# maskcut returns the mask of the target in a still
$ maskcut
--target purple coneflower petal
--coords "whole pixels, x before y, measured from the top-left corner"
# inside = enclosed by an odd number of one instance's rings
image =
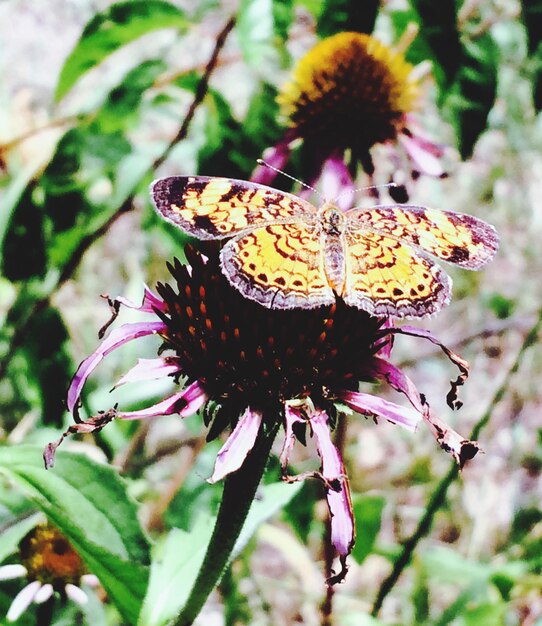
[[[115,384],[114,389],[126,383],[137,382],[156,379],[173,375],[181,370],[180,364],[177,357],[162,357],[153,359],[139,359],[136,365],[132,368]]]
[[[290,145],[294,137],[290,131],[287,131],[285,135],[276,145],[265,150],[262,156],[264,162],[273,167],[269,167],[262,163],[258,164],[251,176],[250,180],[257,183],[267,185],[271,184],[277,175],[277,173],[273,168],[280,170],[284,169],[285,166],[291,153],[291,149]]]
[[[97,350],[83,361],[79,366],[71,382],[68,392],[67,402],[68,410],[74,414],[84,385],[88,377],[106,355],[115,349],[127,342],[140,337],[165,331],[167,326],[161,321],[143,322],[127,324],[113,330],[105,340],[100,345]]]
[[[370,394],[359,392],[343,391],[339,393],[339,398],[352,409],[359,413],[383,418],[393,423],[404,427],[414,432],[422,416],[420,412],[409,407],[404,407]]]
[[[345,556],[350,553],[354,542],[354,522],[348,480],[345,473],[344,465],[338,450],[332,441],[329,427],[327,414],[321,410],[315,410],[310,417],[310,424],[315,437],[318,453],[322,461],[322,476],[334,487],[328,486],[326,490],[328,504],[331,515],[331,540],[340,555]]]
[[[423,398],[410,378],[400,369],[386,360],[378,357],[374,357],[371,363],[371,374],[377,378],[384,379],[394,389],[404,394],[419,413],[424,414],[427,406]]]
[[[332,201],[340,208],[345,211],[352,206],[354,198],[354,184],[349,171],[344,161],[344,156],[338,154],[334,154],[325,160],[320,176],[320,181],[322,192],[326,200]]]
[[[12,622],[17,620],[33,601],[42,584],[39,580],[35,580],[24,587],[16,596],[11,604],[11,605],[6,616],[6,620]]]
[[[236,426],[218,453],[212,476],[208,480],[209,483],[213,484],[240,468],[244,461],[247,455],[253,447],[261,425],[262,419],[262,414],[258,411],[253,410],[248,407],[240,418]]]
[[[66,583],[65,590],[67,597],[77,604],[81,606],[88,602],[88,597],[86,593],[79,587],[71,583]]]
[[[141,311],[139,312],[153,313],[157,310],[162,311],[166,311],[167,307],[162,299],[158,296],[146,285],[144,285],[144,295],[141,306],[128,299],[121,296],[114,299],[125,307]]]
[[[439,159],[434,155],[432,151],[428,150],[423,141],[419,141],[414,137],[402,133],[398,133],[398,139],[419,171],[424,174],[431,176],[440,177],[444,175],[445,171],[442,166]]]
[[[21,564],[11,564],[0,567],[0,581],[13,579],[25,576],[27,575],[27,569]]]
[[[54,590],[52,584],[46,583],[36,592],[34,599],[34,604],[41,604],[47,601],[52,595]]]
[[[195,413],[203,406],[208,399],[208,395],[197,381],[196,381],[183,390],[149,407],[139,410],[127,412],[117,412],[116,417],[129,420],[140,419],[174,414],[178,414],[182,417],[186,417]]]
[[[295,423],[303,423],[306,421],[302,415],[301,411],[296,408],[289,403],[285,403],[285,436],[283,446],[280,455],[280,461],[283,472],[285,472],[288,466],[290,453],[296,440],[296,437],[294,433],[293,427]]]

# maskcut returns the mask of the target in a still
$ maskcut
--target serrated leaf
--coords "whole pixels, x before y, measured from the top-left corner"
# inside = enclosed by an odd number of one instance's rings
[[[165,541],[154,553],[148,592],[144,602],[140,617],[139,626],[161,626],[167,624],[179,611],[184,606],[205,556],[214,525],[214,518],[209,515],[201,515],[196,521],[192,530],[188,533],[177,528],[171,531]],[[234,558],[240,553],[261,524],[273,516],[295,496],[302,487],[302,483],[289,484],[275,483],[258,488],[258,497],[254,500],[240,535],[231,556]]]
[[[124,45],[154,30],[168,28],[184,29],[187,25],[187,21],[182,11],[173,4],[160,0],[129,0],[111,5],[107,10],[94,16],[86,26],[76,46],[66,60],[60,74],[54,98],[59,101],[85,73],[99,64],[107,57]]]
[[[322,10],[318,18],[317,29],[318,34],[322,37],[330,36],[343,31],[349,31],[367,33],[371,33],[374,27],[380,4],[379,0],[365,0],[361,2],[358,0],[331,0],[323,3]]]
[[[148,544],[139,524],[135,504],[127,495],[125,483],[111,467],[96,462],[85,456],[61,451],[57,453],[55,467],[48,471],[43,468],[42,449],[35,446],[20,446],[0,449],[0,472],[15,480],[52,523],[64,533],[79,553],[92,573],[96,574],[113,601],[128,623],[136,623],[147,584],[148,574]]]

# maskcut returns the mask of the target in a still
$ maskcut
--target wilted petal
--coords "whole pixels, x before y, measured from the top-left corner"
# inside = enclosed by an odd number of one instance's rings
[[[447,424],[442,420],[428,411],[425,416],[425,420],[441,448],[445,451],[450,453],[458,465],[462,469],[465,463],[476,455],[480,449],[478,443],[464,438]]]
[[[69,411],[76,415],[76,410],[83,387],[88,377],[106,355],[127,342],[140,337],[165,331],[167,326],[162,322],[155,322],[143,322],[130,324],[126,324],[112,331],[109,335],[100,345],[97,350],[83,361],[79,366],[72,380],[68,391],[67,404]]]
[[[47,601],[52,595],[54,590],[52,584],[46,583],[36,592],[34,599],[34,603],[41,604]]]
[[[445,171],[441,164],[440,160],[429,150],[423,144],[423,142],[418,141],[413,137],[400,132],[397,137],[403,146],[419,172],[431,176],[440,177],[444,175]]]
[[[328,504],[331,515],[331,540],[340,555],[345,556],[350,553],[354,542],[354,524],[348,479],[345,473],[344,465],[338,450],[332,441],[329,427],[327,414],[321,410],[315,410],[310,416],[310,425],[315,436],[317,449],[322,462],[322,475],[329,484],[326,490]]]
[[[178,414],[182,417],[186,417],[195,413],[204,405],[208,398],[207,394],[197,381],[196,381],[183,390],[149,407],[139,410],[127,412],[117,412],[116,417],[130,420],[137,419],[141,419],[166,415]]]
[[[153,359],[139,359],[136,365],[125,374],[116,384],[114,388],[118,387],[126,383],[129,383],[156,379],[169,376],[180,371],[180,365],[179,360],[175,357],[162,357]]]
[[[409,407],[405,407],[367,393],[357,392],[343,391],[339,393],[339,398],[352,409],[359,413],[383,418],[391,422],[402,426],[414,432],[418,423],[422,416],[420,412]]]
[[[65,587],[66,596],[80,606],[85,605],[88,601],[88,597],[86,593],[82,589],[71,583],[67,583]]]
[[[14,599],[10,607],[6,616],[7,621],[13,622],[17,620],[33,601],[42,584],[41,582],[36,580],[30,583],[19,592]]]
[[[296,438],[293,428],[295,423],[301,423],[305,422],[302,412],[291,404],[287,402],[285,405],[285,437],[283,445],[280,455],[280,461],[283,472],[285,472],[288,466],[290,453],[294,444],[295,444]]]
[[[215,483],[241,467],[247,455],[253,447],[261,425],[262,419],[262,414],[248,407],[240,418],[236,426],[218,453],[213,473],[208,482],[212,484]]]
[[[410,378],[400,369],[391,363],[379,357],[374,357],[371,362],[370,368],[373,375],[377,378],[384,379],[394,389],[404,394],[415,408],[422,414],[426,411],[427,404]]]
[[[121,296],[114,299],[114,301],[119,303],[128,308],[134,309],[142,312],[153,313],[157,310],[165,312],[167,307],[163,300],[158,296],[146,285],[144,285],[144,297],[141,305],[135,304],[130,300]]]
[[[0,567],[0,581],[5,580],[9,580],[25,576],[27,575],[27,568],[20,564],[8,564]]]

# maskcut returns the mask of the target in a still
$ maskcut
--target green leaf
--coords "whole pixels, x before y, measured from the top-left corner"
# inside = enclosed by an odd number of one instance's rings
[[[18,549],[18,545],[22,538],[36,526],[42,518],[42,513],[37,513],[23,519],[19,520],[8,526],[3,526],[0,530],[0,564],[8,555],[15,553]]]
[[[192,530],[187,532],[174,528],[164,541],[154,551],[148,592],[144,602],[139,621],[139,626],[162,626],[174,617],[185,604],[204,559],[214,526],[214,518],[201,514],[195,522]],[[301,489],[302,483],[289,484],[281,483],[274,483],[260,487],[232,553],[233,559],[242,551],[246,544],[260,526],[285,506]]]
[[[420,27],[420,33],[432,53],[433,60],[442,68],[444,84],[440,87],[448,85],[453,81],[461,65],[462,49],[459,33],[457,28],[456,5],[456,0],[442,0],[438,3],[431,0],[411,0],[411,5],[418,15],[418,20]]]
[[[271,67],[278,65],[278,51],[275,45],[275,26],[272,0],[241,0],[238,16],[237,27],[240,48],[244,58],[249,65],[255,69],[259,69]]]
[[[33,316],[25,334],[24,354],[27,361],[28,373],[30,373],[28,384],[36,386],[36,391],[41,401],[42,421],[46,424],[55,424],[60,428],[65,411],[65,400],[66,390],[73,373],[73,364],[66,348],[68,334],[62,318],[58,310],[52,307],[48,307]]]
[[[358,563],[362,563],[365,558],[371,553],[378,534],[380,530],[382,514],[386,502],[384,497],[375,495],[355,494],[352,500],[353,509],[356,527],[356,541],[352,551],[352,555]]]
[[[497,47],[490,33],[486,32],[472,42],[466,42],[462,49],[461,60],[461,67],[446,99],[444,107],[444,112],[455,128],[461,157],[465,159],[471,155],[478,137],[486,129],[488,116],[494,104],[497,90],[498,56]]]
[[[364,0],[360,2],[359,0],[331,0],[324,3],[318,20],[317,29],[318,34],[322,37],[330,36],[343,31],[350,31],[366,33],[370,33],[373,31],[380,4],[379,0]]]
[[[114,4],[105,11],[94,16],[86,26],[76,46],[67,59],[61,71],[55,95],[57,101],[63,98],[66,94],[83,75],[100,63],[108,56],[124,45],[154,30],[165,28],[175,28],[181,30],[187,27],[187,21],[182,11],[173,4],[160,0],[130,0]]]
[[[61,451],[57,453],[55,467],[48,471],[43,468],[42,449],[35,446],[20,446],[9,448],[0,448],[0,471],[17,482],[48,518],[55,525],[67,536],[83,559],[91,572],[97,575],[113,601],[128,623],[136,623],[147,584],[148,574],[148,544],[139,524],[135,504],[127,495],[125,483],[111,467],[96,462],[85,456]]]

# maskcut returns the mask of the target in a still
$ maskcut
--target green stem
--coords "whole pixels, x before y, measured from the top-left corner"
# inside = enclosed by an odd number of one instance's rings
[[[266,466],[270,451],[278,429],[278,423],[259,435],[256,443],[239,470],[229,475],[226,479],[221,503],[213,533],[203,562],[188,599],[183,609],[171,626],[190,626],[196,618],[208,597],[218,583],[228,563],[249,511]]]
[[[381,584],[371,610],[371,616],[377,617],[385,599],[391,591],[403,571],[409,563],[413,553],[419,542],[430,531],[436,513],[445,503],[449,487],[459,475],[459,470],[456,464],[452,463],[448,471],[438,484],[430,499],[414,533],[403,543],[401,551],[394,563],[391,573]],[[526,335],[516,357],[502,383],[496,391],[487,409],[471,431],[469,439],[476,440],[483,428],[487,425],[494,410],[508,390],[513,376],[518,370],[522,362],[525,352],[536,342],[542,326],[542,308],[538,314],[537,320]]]

